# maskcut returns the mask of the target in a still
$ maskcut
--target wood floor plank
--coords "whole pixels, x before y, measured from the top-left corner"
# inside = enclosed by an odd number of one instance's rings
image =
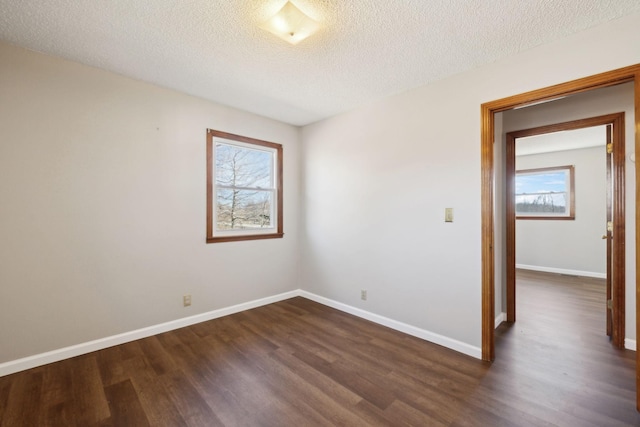
[[[119,345],[114,347],[96,352],[96,357],[98,364],[103,385],[107,386],[124,381],[128,378],[124,368],[124,361],[130,358],[128,354],[125,357],[125,353]]]
[[[176,369],[176,364],[170,354],[166,351],[164,347],[155,336],[138,341],[146,359],[158,375],[161,375]]]
[[[397,400],[415,408],[420,410],[427,417],[434,422],[441,423],[446,425],[454,421],[457,417],[465,403],[464,399],[468,393],[453,393],[438,386],[423,382],[421,378],[414,377],[402,372],[393,372],[389,377],[390,380],[387,386],[392,393],[397,396]]]
[[[158,376],[156,372],[145,359],[140,357],[129,359],[123,363],[126,372],[138,396],[140,404],[144,411],[151,426],[164,427],[183,427],[187,425],[175,404],[171,395],[164,383],[162,376]]]
[[[440,426],[640,426],[640,417],[635,410],[635,352],[613,349],[605,333],[603,280],[518,271],[518,323],[500,325],[496,330],[496,362],[486,363],[299,297],[291,299],[0,378],[0,426],[212,426]]]
[[[350,426],[363,424],[363,420],[335,401],[331,396],[324,393],[322,389],[307,381],[293,370],[289,369],[289,365],[278,363],[283,358],[275,356],[275,352],[267,354],[257,351],[248,353],[252,356],[248,358],[249,363],[254,364],[264,371],[270,388],[277,398],[288,401],[302,414],[310,425],[335,425]]]
[[[398,425],[417,426],[421,426],[426,425],[436,427],[443,426],[447,426],[449,423],[444,422],[438,418],[431,417],[429,413],[425,413],[419,409],[400,400],[396,400],[384,410],[387,417],[392,420]]]
[[[331,363],[327,363],[323,360],[308,352],[299,351],[293,354],[302,361],[306,363],[333,380],[333,381],[350,390],[365,400],[382,409],[386,408],[395,398],[385,390],[383,386],[384,381],[383,377],[370,375],[364,376],[356,370],[352,370],[350,366],[338,361]]]
[[[353,408],[354,413],[364,420],[370,426],[397,427],[398,423],[388,415],[384,411],[367,400],[363,399],[357,404]]]
[[[103,421],[110,417],[110,413],[109,406],[104,391],[104,386],[102,382],[95,354],[90,354],[75,358],[71,387],[73,395],[73,399],[69,402],[73,408],[73,416],[77,421],[77,425],[93,425]]]
[[[38,423],[37,422],[38,427],[54,427],[63,426],[68,427],[81,425],[79,423],[73,407],[67,402],[62,402],[48,407],[47,409],[40,412]]]
[[[209,399],[209,404],[220,417],[226,421],[240,417],[243,421],[237,425],[251,424],[256,418],[269,425],[276,425],[287,422],[300,421],[300,413],[292,413],[289,402],[276,399],[270,386],[267,375],[261,367],[247,360],[246,354],[231,343],[228,345],[212,345],[212,349],[215,353],[210,354],[206,368],[201,370],[197,376],[191,377],[198,388],[205,388],[204,394],[214,399]],[[212,343],[215,337],[208,337],[207,342]],[[234,422],[226,425],[234,425]]]
[[[8,376],[0,379],[0,426],[4,425],[3,424],[4,414],[7,412],[9,395],[12,384],[11,380],[14,376]]]
[[[343,406],[345,408],[349,408],[359,403],[363,398],[357,394],[332,379],[299,358],[292,354],[283,350],[280,350],[271,354],[271,357],[308,383],[319,389],[336,403]]]
[[[150,425],[144,410],[139,400],[139,396],[129,379],[128,380],[105,387],[104,391],[107,398],[111,416],[103,425],[116,427],[119,426],[129,426],[144,427]]]
[[[9,395],[6,401],[6,405],[3,410],[2,427],[9,427],[25,425],[37,425],[41,411],[45,406],[42,399],[43,368],[35,368],[35,369],[12,375],[10,381]]]
[[[43,367],[43,386],[42,399],[50,405],[56,405],[71,400],[73,397],[72,390],[74,361],[70,360],[65,360],[56,365],[54,369],[51,365]]]
[[[225,426],[208,405],[201,395],[186,376],[181,371],[175,371],[165,375],[160,378],[164,386],[170,393],[174,403],[188,426]]]

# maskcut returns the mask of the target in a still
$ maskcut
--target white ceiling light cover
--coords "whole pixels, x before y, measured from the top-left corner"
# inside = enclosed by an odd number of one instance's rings
[[[277,14],[263,24],[261,27],[284,40],[294,45],[310,36],[318,30],[320,26],[318,22],[312,19],[305,14],[292,3],[288,1],[280,10]]]

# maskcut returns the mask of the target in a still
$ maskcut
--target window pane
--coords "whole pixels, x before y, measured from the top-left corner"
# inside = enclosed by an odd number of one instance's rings
[[[273,217],[272,213],[273,199],[273,191],[217,189],[217,218],[216,229],[221,230],[273,228]]]
[[[224,186],[235,187],[264,188],[274,188],[272,177],[273,166],[273,154],[270,152],[229,145],[221,143],[216,143],[216,184]]]
[[[547,194],[516,195],[516,212],[519,214],[554,213],[563,214],[567,213],[566,193],[545,193]]]

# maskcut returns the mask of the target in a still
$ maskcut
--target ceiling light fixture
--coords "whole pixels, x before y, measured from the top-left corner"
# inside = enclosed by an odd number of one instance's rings
[[[319,29],[319,23],[306,15],[288,0],[277,14],[260,26],[264,29],[294,45],[305,39],[314,33]]]

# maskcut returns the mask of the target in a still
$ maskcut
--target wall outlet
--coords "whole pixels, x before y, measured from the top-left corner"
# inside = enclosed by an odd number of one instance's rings
[[[361,300],[365,300],[366,302],[367,298],[367,290],[361,290]]]
[[[190,294],[188,294],[183,296],[183,306],[186,307],[191,306],[192,298]]]

